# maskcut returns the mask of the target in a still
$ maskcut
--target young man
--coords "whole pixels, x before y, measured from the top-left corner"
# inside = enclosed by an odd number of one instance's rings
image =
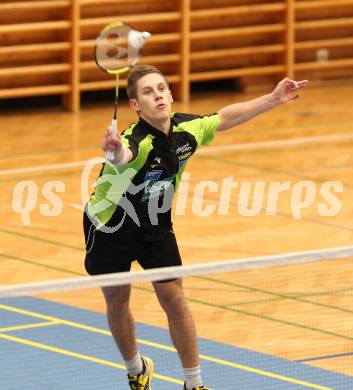
[[[171,112],[172,96],[168,82],[158,69],[152,66],[138,65],[129,71],[127,91],[131,108],[138,114],[139,120],[120,135],[113,136],[109,127],[103,139],[103,151],[113,151],[114,159],[104,165],[98,178],[95,192],[87,205],[84,220],[84,226],[87,252],[85,263],[88,274],[98,274],[129,271],[132,261],[137,260],[144,269],[181,265],[181,260],[171,222],[171,199],[187,161],[200,145],[209,144],[215,135],[215,131],[223,131],[234,127],[285,102],[299,97],[298,90],[306,86],[307,80],[297,82],[285,78],[276,87],[272,93],[246,102],[228,105],[209,117]],[[153,282],[157,297],[168,318],[170,334],[184,369],[185,379],[184,390],[208,390],[201,380],[195,326],[184,295],[181,279]],[[151,359],[141,356],[137,348],[133,317],[129,308],[131,285],[102,288],[106,302],[108,322],[114,338],[126,364],[130,389],[150,389],[153,372],[153,363]]]

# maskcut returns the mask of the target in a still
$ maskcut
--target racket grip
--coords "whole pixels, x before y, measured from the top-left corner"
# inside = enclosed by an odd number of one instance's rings
[[[112,136],[115,136],[117,133],[117,119],[113,119],[111,123],[111,132]],[[109,150],[106,153],[106,159],[113,161],[114,159],[114,152]]]

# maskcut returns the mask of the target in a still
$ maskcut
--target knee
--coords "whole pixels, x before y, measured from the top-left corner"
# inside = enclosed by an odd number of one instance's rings
[[[185,298],[183,294],[179,293],[171,296],[161,297],[159,297],[160,304],[167,314],[170,313],[174,315],[181,316],[185,313],[185,310],[187,310],[187,306]]]
[[[115,315],[115,316],[120,315],[121,315],[127,312],[129,307],[129,303],[127,300],[123,300],[119,298],[111,298],[113,299],[109,299],[106,301],[107,305],[107,309],[108,313]]]
[[[115,316],[122,315],[128,311],[129,307],[129,293],[125,293],[124,291],[113,291],[106,290],[104,293],[107,309],[108,314],[114,315]]]

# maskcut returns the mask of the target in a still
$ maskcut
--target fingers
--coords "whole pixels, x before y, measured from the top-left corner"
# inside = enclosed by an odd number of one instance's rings
[[[285,103],[289,101],[290,100],[294,100],[299,98],[300,97],[298,93],[299,90],[307,86],[309,82],[308,80],[302,80],[298,81],[292,80],[286,77],[280,81],[276,87],[273,92],[273,96],[281,103]]]
[[[302,80],[297,82],[298,89],[301,88],[306,87],[308,85],[309,81],[307,80]]]
[[[288,78],[284,78],[286,79],[283,79],[284,84],[294,90],[296,89],[300,89],[307,86],[309,82],[308,80],[304,80],[298,81],[292,80]]]
[[[112,127],[110,126],[109,125],[106,131],[107,137],[111,140],[113,141],[111,142],[120,142],[120,135],[117,133],[113,135],[112,132]]]
[[[105,134],[102,140],[102,147],[104,151],[110,150],[112,151],[116,151],[120,149],[121,147],[121,141],[120,136],[119,134],[113,135],[112,136],[111,126],[108,126],[106,130]]]

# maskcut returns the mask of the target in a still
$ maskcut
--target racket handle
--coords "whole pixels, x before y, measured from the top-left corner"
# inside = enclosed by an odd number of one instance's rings
[[[111,132],[112,136],[115,136],[117,133],[117,119],[113,119],[111,123]],[[114,159],[114,152],[110,150],[109,150],[107,151],[106,152],[106,159],[113,161]]]

